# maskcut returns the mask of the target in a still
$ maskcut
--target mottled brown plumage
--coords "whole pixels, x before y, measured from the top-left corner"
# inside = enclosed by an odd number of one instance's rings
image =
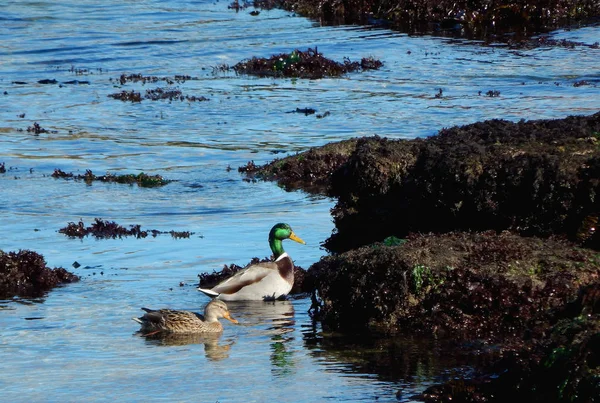
[[[153,310],[146,308],[142,308],[146,313],[141,317],[132,319],[141,324],[140,332],[149,333],[165,332],[170,333],[189,333],[220,332],[224,329],[218,318],[224,318],[234,323],[238,323],[238,321],[232,318],[226,305],[223,301],[217,300],[213,300],[205,306],[204,316],[194,312],[167,309]]]

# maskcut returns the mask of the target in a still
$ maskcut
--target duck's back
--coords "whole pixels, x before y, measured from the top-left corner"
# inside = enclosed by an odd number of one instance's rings
[[[150,310],[142,308],[147,312],[141,319],[143,331],[163,331],[173,333],[189,333],[212,332],[218,332],[222,331],[222,326],[219,321],[213,322],[205,322],[203,315],[188,311],[179,311],[166,309],[156,310]]]

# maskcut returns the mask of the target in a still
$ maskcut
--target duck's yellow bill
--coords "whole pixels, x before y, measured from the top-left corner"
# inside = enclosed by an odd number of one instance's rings
[[[302,239],[297,236],[296,236],[294,232],[291,232],[289,239],[290,239],[297,242],[303,244],[307,244]]]
[[[231,317],[229,313],[227,312],[228,313],[224,314],[224,318],[236,324],[239,323],[238,320],[235,319]]]

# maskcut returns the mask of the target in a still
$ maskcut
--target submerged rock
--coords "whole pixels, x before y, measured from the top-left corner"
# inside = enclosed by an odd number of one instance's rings
[[[69,272],[63,268],[57,268],[51,269],[47,266],[43,256],[35,252],[27,250],[22,250],[18,252],[5,252],[0,249],[0,298],[8,299],[15,296],[24,297],[38,297],[42,296],[51,289],[61,284],[79,281],[79,277]]]
[[[117,93],[109,94],[108,97],[126,102],[138,103],[145,99],[155,101],[163,100],[174,101],[201,102],[210,100],[203,96],[185,95],[181,89],[173,85],[176,84],[181,84],[191,80],[198,80],[198,77],[194,77],[186,75],[177,75],[170,77],[147,76],[139,74],[123,74],[117,79],[110,79],[110,81],[120,86],[124,86],[129,83],[139,83],[143,85],[162,82],[166,83],[169,87],[158,87],[154,89],[147,89],[143,95],[140,91],[130,90],[123,90]]]
[[[203,96],[196,96],[184,95],[180,89],[176,88],[163,88],[159,87],[154,89],[148,89],[142,97],[141,93],[133,90],[129,91],[124,90],[118,93],[109,94],[108,97],[123,101],[140,102],[144,99],[155,101],[163,100],[197,102],[208,101],[209,99]]]

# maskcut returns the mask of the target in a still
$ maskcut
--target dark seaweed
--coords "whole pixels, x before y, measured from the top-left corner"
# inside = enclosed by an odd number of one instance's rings
[[[98,239],[109,239],[121,238],[125,236],[133,236],[137,238],[145,238],[149,235],[155,237],[162,234],[170,234],[174,239],[189,238],[195,232],[183,231],[172,231],[146,230],[142,230],[140,225],[131,225],[128,229],[114,222],[106,221],[96,218],[94,223],[90,226],[86,227],[82,220],[77,223],[69,222],[67,226],[62,228],[58,232],[73,238],[82,238],[91,235]]]
[[[315,47],[314,49],[308,48],[306,51],[294,50],[290,53],[286,53],[274,55],[269,58],[261,58],[255,57],[238,63],[232,67],[237,73],[243,74],[254,75],[262,77],[287,77],[317,79],[327,77],[338,77],[347,73],[361,70],[378,69],[384,64],[380,61],[372,58],[364,58],[359,62],[353,62],[348,59],[341,63],[325,58]]]
[[[49,290],[61,284],[79,281],[79,277],[69,272],[63,268],[57,268],[51,269],[47,267],[43,256],[35,252],[27,250],[21,250],[18,252],[5,252],[0,249],[0,298],[11,298],[15,296],[24,297],[41,297]]]

